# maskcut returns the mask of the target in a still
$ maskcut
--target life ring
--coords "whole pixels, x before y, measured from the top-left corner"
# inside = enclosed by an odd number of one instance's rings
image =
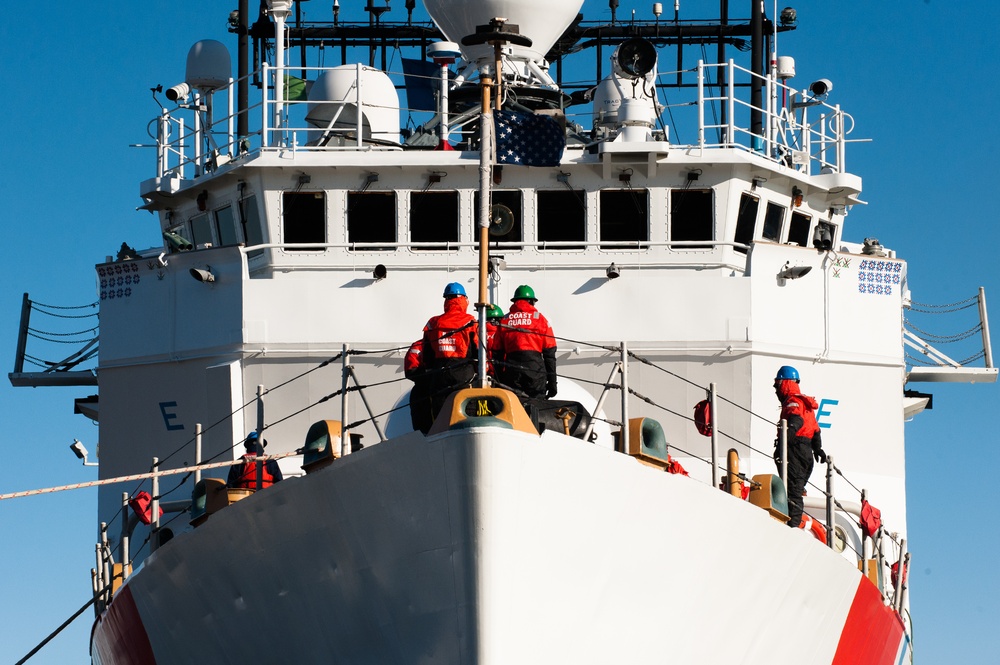
[[[812,532],[813,536],[820,542],[825,545],[827,544],[826,529],[824,525],[813,519],[807,514],[803,514],[802,520],[799,526],[799,528]]]

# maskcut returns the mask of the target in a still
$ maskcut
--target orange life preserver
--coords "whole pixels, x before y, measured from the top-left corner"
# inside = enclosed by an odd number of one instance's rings
[[[823,544],[827,545],[826,527],[817,521],[812,519],[808,514],[803,514],[802,520],[798,528],[800,528],[811,531],[814,537]]]

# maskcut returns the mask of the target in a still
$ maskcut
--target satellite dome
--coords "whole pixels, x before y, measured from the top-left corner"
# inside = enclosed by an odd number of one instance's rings
[[[357,67],[353,65],[342,65],[328,70],[319,76],[309,90],[306,120],[316,128],[324,130],[329,129],[340,133],[356,130],[358,120],[356,99]],[[362,124],[363,138],[398,144],[400,131],[398,94],[390,78],[382,71],[369,67],[361,67],[361,98],[363,110]]]
[[[204,91],[212,91],[228,86],[232,76],[232,70],[230,54],[225,45],[216,40],[202,40],[195,43],[189,51],[187,58],[185,82],[192,87]]]
[[[511,45],[513,56],[535,61],[541,60],[575,18],[583,4],[583,0],[479,0],[425,0],[424,5],[429,15],[449,41],[461,43],[462,38],[476,33],[477,26],[488,25],[493,18],[506,18],[508,24],[518,26],[517,33],[532,39],[531,47]],[[471,62],[485,58],[493,61],[493,47],[489,45],[461,46],[462,54]]]

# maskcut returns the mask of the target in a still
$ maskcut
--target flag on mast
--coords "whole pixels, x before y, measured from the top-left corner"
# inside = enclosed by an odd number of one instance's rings
[[[565,133],[559,122],[549,116],[505,110],[494,110],[496,154],[496,164],[501,165],[513,165],[550,167],[559,165],[565,145]]]

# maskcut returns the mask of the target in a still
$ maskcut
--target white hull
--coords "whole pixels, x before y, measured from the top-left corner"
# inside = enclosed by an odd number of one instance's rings
[[[882,660],[872,648],[860,659],[836,660],[858,592],[871,585],[850,563],[802,531],[789,529],[756,507],[690,479],[657,471],[625,456],[552,433],[540,438],[511,430],[480,428],[431,436],[409,435],[354,454],[308,477],[290,480],[215,514],[194,532],[182,534],[147,559],[96,626],[94,662],[123,663],[112,652],[133,601],[140,625],[126,629],[146,631],[154,662],[284,662],[501,664],[506,663],[770,663],[896,662],[903,628],[880,601],[868,629],[894,659]]]

